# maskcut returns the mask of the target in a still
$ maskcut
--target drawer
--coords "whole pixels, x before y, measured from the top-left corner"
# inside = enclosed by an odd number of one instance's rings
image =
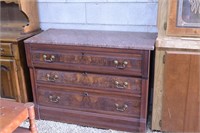
[[[96,74],[84,72],[76,72],[58,71],[50,70],[36,69],[36,81],[39,83],[51,84],[56,85],[72,86],[84,88],[84,87],[94,89],[105,90],[111,92],[115,91],[122,92],[132,93],[136,93],[140,94],[141,93],[142,81],[140,78],[127,77],[121,76],[114,76],[108,75]]]
[[[65,52],[56,51],[56,50],[49,51],[45,51],[41,50],[42,51],[33,50],[31,54],[32,56],[33,65],[37,67],[68,70],[88,71],[93,72],[104,73],[120,75],[130,75],[141,76],[142,74],[142,70],[143,56],[142,52],[136,52],[131,54],[123,53],[111,53],[101,52],[83,51],[85,52],[77,51],[73,51],[69,50],[69,51],[65,50]]]
[[[62,108],[74,110],[79,110],[89,112],[98,112],[104,114],[112,114],[130,116],[139,117],[140,115],[140,104],[141,106],[140,99],[141,97],[128,96],[124,95],[113,95],[109,93],[105,92],[94,92],[88,89],[87,89],[80,91],[68,88],[69,89],[63,88],[65,89],[56,87],[56,89],[42,86],[38,86],[37,91],[38,91],[37,96],[39,106],[40,105],[51,107]]]
[[[0,43],[1,46],[0,49],[1,56],[13,56],[12,47],[11,43]]]

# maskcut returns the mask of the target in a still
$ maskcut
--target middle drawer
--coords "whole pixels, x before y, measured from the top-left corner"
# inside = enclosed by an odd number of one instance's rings
[[[58,71],[50,70],[36,69],[36,74],[37,82],[40,83],[45,83],[57,85],[66,86],[83,87],[95,89],[103,89],[109,91],[114,91],[132,93],[136,93],[140,94],[141,93],[142,81],[140,78],[127,77],[119,76],[104,75],[100,74],[95,74],[84,72],[76,72]]]

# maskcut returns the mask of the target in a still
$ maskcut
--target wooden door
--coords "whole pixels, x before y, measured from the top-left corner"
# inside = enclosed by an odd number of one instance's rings
[[[164,89],[163,98],[162,121],[162,127],[161,127],[163,131],[176,132],[200,132],[200,53],[173,52],[168,52],[167,51],[165,60],[164,77]]]
[[[13,99],[17,101],[21,102],[20,98],[19,85],[17,75],[17,70],[15,60],[9,59],[0,59],[1,68],[0,66],[1,74],[1,86],[0,90],[1,94],[0,92],[2,98],[6,98]]]

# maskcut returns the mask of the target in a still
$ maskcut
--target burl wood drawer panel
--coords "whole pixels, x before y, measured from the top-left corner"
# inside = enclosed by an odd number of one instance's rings
[[[70,90],[70,89],[63,91],[63,89],[61,88],[51,88],[42,86],[38,86],[38,104],[41,105],[52,107],[62,108],[79,110],[91,112],[95,112],[113,114],[130,116],[139,117],[140,115],[140,106],[141,102],[140,101],[141,97],[139,96],[130,96],[118,94],[119,95],[113,95],[107,92],[96,92],[89,90],[86,89],[82,90]]]
[[[122,53],[112,53],[100,52],[77,50],[78,51],[70,50],[66,50],[63,52],[56,49],[50,51],[41,49],[42,50],[36,51],[38,50],[34,50],[30,53],[32,54],[33,65],[36,66],[40,67],[44,67],[48,66],[48,68],[55,68],[73,70],[78,70],[83,71],[85,70],[93,72],[104,73],[108,73],[124,75],[132,75],[141,76],[142,72],[143,52],[136,52],[132,54]]]
[[[12,48],[11,43],[0,43],[0,52],[1,56],[13,56]]]
[[[103,89],[111,92],[116,91],[120,92],[133,93],[141,94],[142,83],[142,79],[140,78],[127,77],[119,76],[104,75],[100,74],[95,74],[84,72],[76,72],[58,71],[52,70],[36,69],[36,81],[39,83],[51,84],[56,85],[72,86],[79,87],[85,87],[95,89]]]

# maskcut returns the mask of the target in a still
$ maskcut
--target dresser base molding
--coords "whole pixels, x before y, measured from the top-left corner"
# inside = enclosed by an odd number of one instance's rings
[[[108,115],[96,113],[86,112],[74,110],[69,110],[58,108],[52,108],[43,106],[39,106],[39,110],[38,111],[40,114],[40,119],[45,120],[51,120],[61,122],[65,122],[70,124],[74,124],[75,123],[79,125],[86,126],[96,127],[97,128],[112,129],[124,131],[133,132],[138,132],[146,130],[147,129],[143,129],[146,127],[146,123],[145,120],[141,120],[136,118],[129,118],[125,117]],[[145,125],[144,127],[140,127],[140,125]],[[139,129],[141,128],[142,130]]]

